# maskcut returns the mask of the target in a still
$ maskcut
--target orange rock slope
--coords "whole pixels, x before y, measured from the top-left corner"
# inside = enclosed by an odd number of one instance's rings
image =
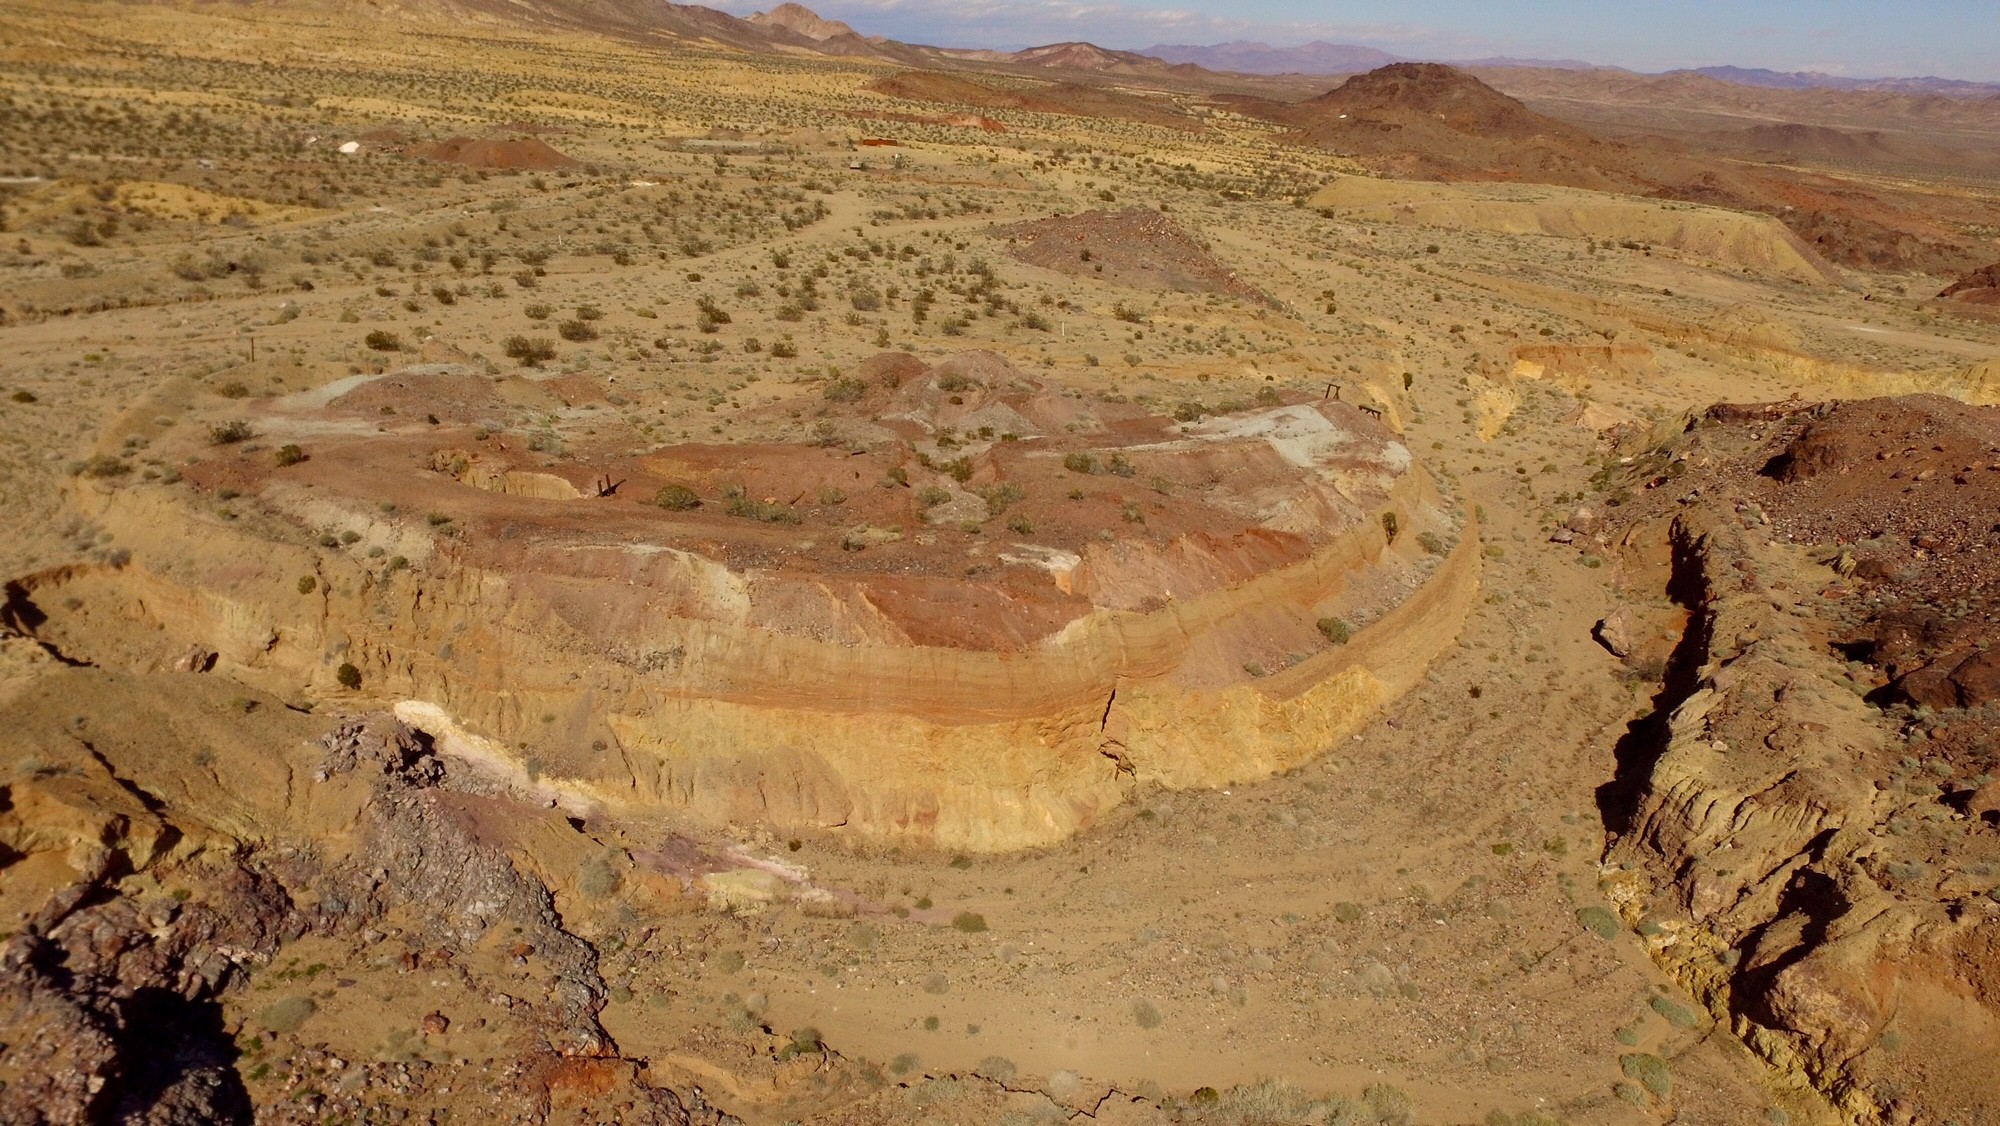
[[[1226,414],[1175,419],[1031,381],[988,352],[928,365],[906,355],[882,355],[820,390],[808,442],[650,447],[591,386],[425,366],[268,401],[245,415],[251,439],[189,446],[180,483],[79,481],[75,503],[134,552],[123,568],[32,575],[16,583],[15,615],[64,656],[97,663],[206,665],[295,698],[388,701],[442,742],[580,811],[665,811],[701,822],[751,822],[866,841],[996,850],[1053,842],[1089,825],[1139,785],[1216,786],[1272,774],[1320,754],[1411,684],[1454,637],[1477,584],[1475,539],[1383,421],[1344,402],[1291,401],[1272,390]]]

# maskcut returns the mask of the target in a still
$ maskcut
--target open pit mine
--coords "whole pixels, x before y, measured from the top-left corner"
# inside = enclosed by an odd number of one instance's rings
[[[387,707],[454,755],[579,813],[672,810],[713,827],[745,822],[869,843],[990,851],[1058,843],[1143,786],[1214,787],[1258,779],[1302,764],[1370,719],[1454,640],[1478,584],[1477,535],[1374,407],[1267,393],[1256,406],[1188,422],[1063,393],[1023,375],[994,353],[969,352],[929,365],[908,354],[879,354],[830,387],[811,444],[669,445],[636,456],[595,380],[490,377],[457,364],[427,364],[351,379],[175,426],[155,446],[181,465],[182,484],[108,490],[79,477],[73,503],[132,550],[129,560],[29,574],[9,586],[11,621],[66,660],[215,671],[287,698],[319,697]],[[130,413],[152,419],[191,390],[168,383]],[[504,438],[524,414],[546,419],[545,441]]]

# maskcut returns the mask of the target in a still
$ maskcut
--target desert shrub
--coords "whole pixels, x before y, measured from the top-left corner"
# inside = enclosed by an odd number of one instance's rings
[[[1282,401],[1280,393],[1275,386],[1265,385],[1256,392],[1255,401],[1259,406],[1269,407],[1279,405]]]
[[[362,678],[360,671],[353,663],[344,662],[336,669],[336,681],[342,687],[351,691],[356,690],[361,686]]]
[[[746,496],[737,496],[728,501],[725,511],[732,516],[743,517],[774,524],[800,524],[802,517],[789,505],[754,500]]]
[[[851,377],[839,377],[827,383],[823,389],[823,396],[829,401],[847,403],[859,401],[866,394],[867,386],[862,380]]]
[[[1599,937],[1608,940],[1617,936],[1620,926],[1617,916],[1605,907],[1594,905],[1579,909],[1576,913],[1578,923]]]
[[[576,319],[587,322],[592,322],[603,319],[604,313],[601,308],[592,304],[585,304],[577,307],[575,311]]]
[[[313,575],[300,576],[297,585],[298,592],[303,595],[312,594],[317,588],[317,580]]]
[[[1173,408],[1172,416],[1176,422],[1187,423],[1196,422],[1207,413],[1207,409],[1201,402],[1187,401],[1178,404]]]
[[[619,874],[606,858],[598,857],[586,862],[579,871],[577,886],[579,891],[587,898],[602,899],[616,891],[621,881]]]
[[[1659,1015],[1675,1027],[1685,1030],[1697,1027],[1701,1020],[1693,1010],[1667,997],[1657,996],[1650,1000],[1650,1007]]]
[[[924,508],[929,508],[946,503],[950,498],[949,491],[939,486],[930,485],[919,490],[916,495],[917,503]]]
[[[240,381],[231,381],[223,384],[217,390],[217,394],[224,398],[233,399],[239,399],[248,397],[250,393],[248,386]]]
[[[770,347],[770,355],[775,358],[786,359],[797,357],[797,348],[794,342],[787,338],[773,343]]]
[[[1402,1126],[1413,1121],[1414,1107],[1409,1095],[1399,1088],[1388,1084],[1374,1084],[1363,1091],[1363,1101],[1381,1126]]]
[[[578,319],[570,319],[561,322],[558,326],[558,334],[564,339],[572,342],[581,343],[598,339],[600,333],[591,323]]]
[[[1430,555],[1444,555],[1447,549],[1444,540],[1434,531],[1426,531],[1418,534],[1417,543]]]
[[[679,484],[670,484],[658,489],[653,498],[653,504],[670,511],[687,511],[700,506],[701,500],[693,490]]]
[[[33,393],[24,389],[18,389],[12,393],[10,397],[13,402],[24,404],[31,404],[38,401],[38,397]]]
[[[1132,478],[1136,473],[1136,469],[1122,453],[1115,453],[1106,461],[1105,466],[1106,471],[1115,476],[1123,478]]]
[[[1024,515],[1017,514],[1008,520],[1007,525],[1008,529],[1019,535],[1032,535],[1036,529],[1031,519]]]
[[[1663,1099],[1670,1097],[1672,1088],[1671,1070],[1667,1062],[1658,1056],[1648,1053],[1630,1053],[1620,1057],[1621,1070],[1629,1078],[1637,1082],[1656,1097]]]
[[[1132,1012],[1135,1022],[1143,1029],[1156,1029],[1163,1023],[1163,1019],[1156,1006],[1147,999],[1141,998],[1133,1001]]]
[[[1381,516],[1381,523],[1387,543],[1393,544],[1399,535],[1400,525],[1398,514],[1392,512],[1383,512]]]
[[[971,912],[961,912],[954,917],[952,925],[955,929],[967,933],[982,933],[988,930],[988,925],[982,914]]]
[[[990,517],[996,518],[1003,514],[1011,505],[1025,499],[1026,493],[1019,485],[1009,482],[995,485],[986,489],[983,494]]]
[[[316,1010],[316,1004],[310,997],[288,997],[273,1003],[260,1014],[260,1022],[271,1031],[285,1033],[296,1031]]]
[[[223,445],[240,443],[254,436],[254,432],[246,421],[234,420],[211,427],[210,440],[212,444]]]
[[[1065,455],[1063,462],[1064,467],[1069,471],[1082,474],[1091,474],[1097,471],[1097,461],[1092,455],[1079,451]]]
[[[547,319],[552,313],[552,309],[549,305],[542,303],[532,303],[523,308],[524,315],[531,319],[539,321]]]
[[[403,350],[403,342],[397,334],[384,330],[376,330],[367,334],[364,340],[366,347],[374,351],[387,352],[397,352]]]
[[[116,456],[108,454],[97,454],[84,462],[79,471],[84,476],[99,479],[106,479],[126,475],[131,471],[130,465]]]
[[[556,354],[556,346],[545,338],[532,338],[516,335],[508,337],[503,344],[503,352],[510,358],[517,360],[522,366],[535,367],[554,358]]]
[[[1342,619],[1335,617],[1325,617],[1318,620],[1317,629],[1330,644],[1339,645],[1345,644],[1352,638],[1353,632],[1351,625]]]
[[[307,460],[307,456],[300,445],[288,443],[280,447],[275,454],[275,462],[280,467],[294,466]]]

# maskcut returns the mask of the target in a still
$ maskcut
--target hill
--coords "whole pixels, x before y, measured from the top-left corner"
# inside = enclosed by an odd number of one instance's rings
[[[1325,75],[1349,74],[1373,69],[1398,61],[1397,56],[1375,48],[1318,41],[1291,47],[1275,47],[1261,42],[1233,41],[1215,45],[1157,45],[1146,48],[1139,53],[1171,63],[1196,65],[1210,70],[1263,75],[1296,74]]]
[[[1625,146],[1609,143],[1576,126],[1536,112],[1469,73],[1438,63],[1395,63],[1349,79],[1336,88],[1302,102],[1286,104],[1235,98],[1233,108],[1292,127],[1292,141],[1352,156],[1383,173],[1418,179],[1517,179],[1596,189],[1645,190],[1656,182],[1638,170]]]

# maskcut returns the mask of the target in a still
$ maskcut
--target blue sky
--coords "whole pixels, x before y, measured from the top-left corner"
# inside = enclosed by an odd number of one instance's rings
[[[1317,39],[1366,45],[1419,58],[1529,57],[1577,59],[1644,70],[1728,64],[1784,70],[1815,70],[1856,77],[1931,75],[2000,82],[2000,0],[1682,0],[1674,3],[1621,0],[1550,0],[1529,5],[1470,0],[1351,0],[1341,4],[1305,0],[936,0],[805,0],[820,15],[845,20],[864,33],[948,46],[1013,47],[1080,38],[1111,47],[1134,48],[1159,43],[1210,43],[1243,38],[1288,45]],[[741,16],[778,2],[707,1]]]

